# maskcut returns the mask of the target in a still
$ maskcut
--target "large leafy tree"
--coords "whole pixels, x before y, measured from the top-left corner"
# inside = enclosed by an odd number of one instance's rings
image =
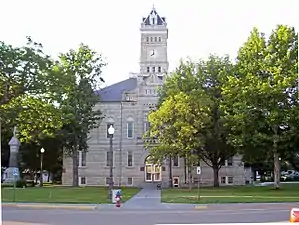
[[[290,154],[295,149],[294,141],[298,135],[298,45],[298,36],[293,27],[279,25],[271,34],[268,39],[255,27],[246,43],[239,49],[236,66],[236,73],[228,77],[228,80],[223,87],[222,92],[224,100],[223,110],[226,112],[225,118],[230,121],[227,125],[231,130],[230,142],[242,149],[243,154],[247,157],[264,159],[269,158],[274,162],[274,173],[275,187],[279,188],[280,173],[279,170],[280,158]]]
[[[96,103],[100,100],[95,90],[103,81],[101,75],[102,69],[105,64],[101,56],[82,43],[77,50],[71,50],[65,54],[61,54],[59,58],[60,60],[57,66],[61,72],[61,74],[68,83],[59,89],[61,98],[59,103],[67,121],[63,127],[59,134],[64,140],[64,153],[72,158],[73,162],[73,186],[78,186],[78,155],[79,151],[88,151],[88,146],[87,144],[89,131],[94,128],[97,127],[102,117],[101,111],[95,108]]]
[[[220,107],[222,103],[222,95],[221,91],[227,76],[233,71],[233,67],[228,57],[221,58],[216,56],[210,56],[208,60],[195,63],[182,63],[178,69],[166,81],[161,93],[161,99],[158,109],[150,114],[149,119],[151,126],[148,136],[157,138],[159,144],[169,146],[169,148],[153,147],[152,154],[159,157],[171,154],[176,154],[187,158],[189,168],[194,164],[194,158],[191,153],[196,152],[200,159],[213,169],[214,173],[214,186],[219,186],[219,180],[218,173],[224,161],[235,154],[234,148],[227,144],[227,130],[224,126],[224,121],[222,117],[222,111]]]
[[[22,47],[14,47],[3,42],[0,42],[0,114],[3,133],[11,132],[13,126],[17,125],[19,129],[21,140],[25,141],[37,139],[45,134],[51,134],[62,125],[60,111],[55,105],[55,99],[51,93],[53,86],[47,82],[49,76],[51,76],[53,66],[53,62],[50,57],[43,53],[43,46],[39,43],[34,42],[30,37],[27,37],[27,44]]]

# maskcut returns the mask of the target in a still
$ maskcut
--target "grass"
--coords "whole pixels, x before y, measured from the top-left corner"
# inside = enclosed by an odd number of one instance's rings
[[[198,200],[198,189],[194,188],[190,191],[187,189],[166,189],[162,190],[162,202],[175,203],[211,204],[212,203],[259,203],[282,202],[299,202],[299,184],[282,184],[280,190],[276,190],[271,186],[256,187],[254,186],[238,186],[222,187],[216,188],[208,187],[200,188],[199,191],[200,198]]]
[[[105,187],[62,187],[57,186],[53,187],[47,187],[39,188],[41,187],[27,188],[16,188],[15,199],[16,202],[45,203],[54,203],[93,204],[99,204],[112,203],[108,198],[108,189]],[[122,191],[122,202],[126,201],[139,192],[138,188],[121,187]],[[13,188],[2,188],[1,192],[2,196],[2,202],[13,202]]]

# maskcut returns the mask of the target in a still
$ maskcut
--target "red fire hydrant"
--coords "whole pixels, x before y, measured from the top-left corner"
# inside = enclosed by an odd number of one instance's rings
[[[116,207],[120,207],[121,205],[121,196],[120,192],[117,192],[115,197],[116,203]]]

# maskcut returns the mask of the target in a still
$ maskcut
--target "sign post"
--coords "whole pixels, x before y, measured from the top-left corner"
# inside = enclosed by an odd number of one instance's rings
[[[200,182],[201,168],[199,165],[197,168],[198,181],[198,185],[197,190],[198,188],[197,195],[197,200],[201,199],[200,198],[200,190],[199,192],[200,188]]]
[[[15,202],[16,188],[16,182],[17,182],[16,178],[18,177],[19,173],[18,168],[14,168],[13,171],[14,180],[13,193],[13,202]]]

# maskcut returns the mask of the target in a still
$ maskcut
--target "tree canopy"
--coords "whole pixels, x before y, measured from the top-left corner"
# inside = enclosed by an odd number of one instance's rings
[[[189,166],[194,165],[194,160],[201,159],[214,170],[214,186],[219,186],[219,180],[218,173],[224,161],[235,154],[235,149],[226,142],[227,136],[227,130],[224,126],[224,122],[222,118],[223,113],[220,108],[222,103],[221,88],[227,77],[233,71],[233,67],[228,57],[220,57],[211,55],[208,60],[204,61],[181,63],[180,67],[167,79],[161,93],[161,100],[158,109],[149,114],[149,120],[151,127],[148,136],[157,138],[159,144],[165,147],[163,148],[155,146],[151,148],[151,153],[154,158],[165,157],[171,155],[177,155],[188,158]],[[200,158],[192,156],[192,153],[196,153]]]
[[[295,150],[294,141],[298,136],[298,36],[294,28],[280,25],[271,33],[268,39],[255,28],[248,39],[239,50],[236,64],[235,74],[228,76],[228,80],[222,88],[224,103],[222,107],[225,112],[225,117],[229,123],[227,124],[231,131],[229,141],[241,149],[243,154],[248,156],[260,158],[270,157],[274,161],[275,183],[275,187],[279,187],[280,174],[279,169],[279,160],[291,151]]]

